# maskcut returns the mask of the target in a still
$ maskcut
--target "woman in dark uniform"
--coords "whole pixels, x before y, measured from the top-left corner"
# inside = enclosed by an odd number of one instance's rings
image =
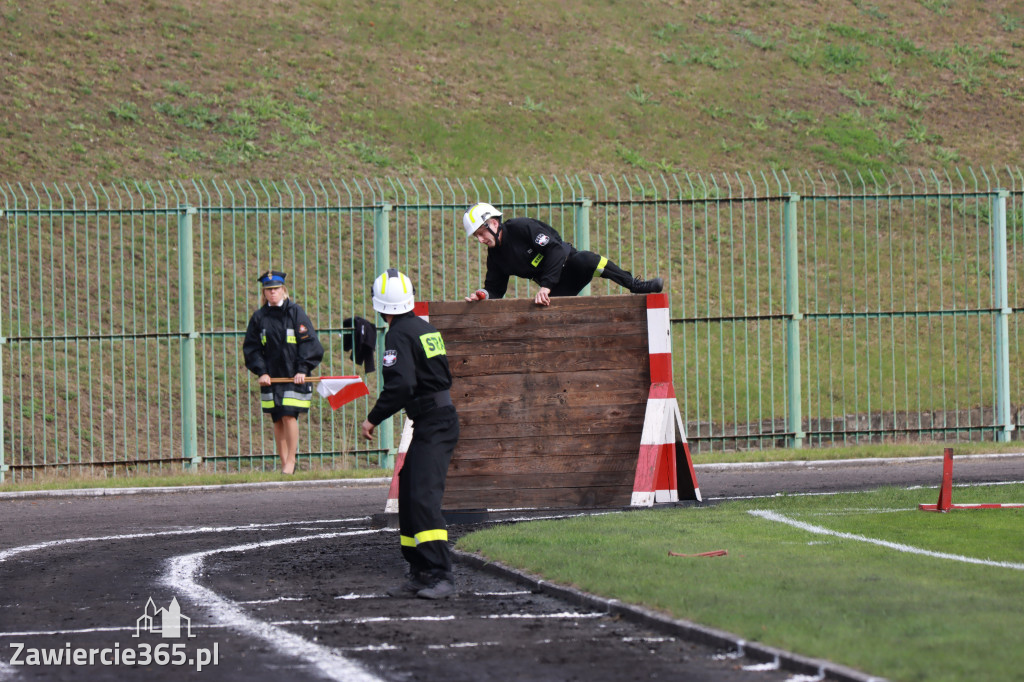
[[[284,282],[286,273],[270,270],[259,276],[262,306],[254,312],[249,322],[242,350],[246,366],[259,379],[262,412],[272,415],[275,441],[282,465],[282,473],[294,474],[299,435],[298,416],[308,411],[312,397],[312,387],[305,379],[321,361],[324,353],[308,315],[298,304],[290,300]],[[291,378],[291,382],[271,383],[271,378]]]

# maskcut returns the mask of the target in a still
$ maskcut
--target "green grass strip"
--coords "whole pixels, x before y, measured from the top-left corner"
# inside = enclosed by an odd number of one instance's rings
[[[671,508],[499,526],[461,538],[459,548],[588,592],[644,606],[807,656],[822,658],[895,680],[1020,679],[1019,634],[1024,627],[1024,509],[953,511],[945,515],[917,510],[918,503],[935,503],[935,489],[885,489],[877,492],[814,496],[788,496],[704,506]],[[1024,502],[1024,484],[968,488],[953,486],[956,503]],[[753,510],[765,510],[836,533],[827,536],[754,515]],[[926,552],[990,561],[986,566],[861,541],[841,534],[869,538]],[[668,553],[693,554],[725,549],[726,557],[677,557]]]
[[[126,476],[121,475],[105,477],[82,474],[67,474],[43,476],[36,480],[15,483],[8,481],[0,486],[0,492],[32,491],[78,489],[89,489],[173,487],[275,482],[379,478],[392,476],[392,471],[388,469],[361,468],[357,469],[316,469],[305,471],[297,471],[292,475],[285,475],[278,471],[256,471],[201,473],[190,473],[186,472],[141,474]]]

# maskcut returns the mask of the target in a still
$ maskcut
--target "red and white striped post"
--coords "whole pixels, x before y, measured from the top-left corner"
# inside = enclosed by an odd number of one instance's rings
[[[685,428],[673,387],[669,303],[667,294],[648,294],[647,299],[647,312],[651,383],[645,416],[631,502],[631,506],[651,506],[655,503],[674,502],[680,500],[680,480],[686,480],[682,498],[700,501],[701,496],[686,438]]]

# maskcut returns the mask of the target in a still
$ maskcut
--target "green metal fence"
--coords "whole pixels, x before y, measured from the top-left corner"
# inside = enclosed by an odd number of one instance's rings
[[[893,176],[763,173],[656,176],[508,178],[126,183],[115,185],[3,185],[0,246],[6,302],[0,309],[0,476],[33,476],[42,471],[87,466],[118,472],[187,466],[226,470],[276,467],[274,443],[257,405],[254,379],[244,369],[239,349],[248,317],[257,306],[256,274],[271,267],[289,272],[289,294],[308,310],[326,347],[323,374],[357,373],[341,341],[351,315],[376,320],[366,292],[376,272],[393,265],[410,274],[423,300],[457,300],[481,283],[485,250],[461,231],[461,214],[469,203],[488,200],[509,216],[531,215],[550,223],[577,246],[601,253],[639,276],[662,275],[670,292],[676,388],[694,451],[902,439],[1012,439],[1020,384],[1021,265],[1024,258],[1024,177],[1018,168],[946,172],[908,171]],[[394,452],[396,424],[382,430],[381,441],[368,448],[355,439],[372,397],[333,412],[321,400],[301,423],[300,460],[303,466],[379,466]],[[591,295],[623,293],[617,286],[597,279],[588,290]],[[531,296],[535,286],[522,280],[511,285],[508,296]],[[377,372],[366,379],[375,395]]]

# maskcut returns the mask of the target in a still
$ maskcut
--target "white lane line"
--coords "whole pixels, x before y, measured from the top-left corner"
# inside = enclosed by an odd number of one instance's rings
[[[869,537],[837,531],[795,520],[778,513],[766,510],[749,510],[749,514],[763,518],[770,521],[783,523],[808,532],[873,544],[902,552],[956,561],[964,563],[1006,568],[1016,570],[1024,570],[1024,564],[1009,562],[988,560],[928,550],[907,545]]]
[[[489,619],[564,619],[587,618],[598,618],[607,617],[608,613],[598,612],[561,612],[563,613],[540,614],[494,614],[482,616],[480,618]]]
[[[307,597],[286,597],[283,596],[273,599],[238,601],[236,603],[244,605],[262,605],[286,602],[297,602],[306,601]]]
[[[74,629],[48,630],[9,632],[0,632],[0,638],[7,638],[37,636],[60,636],[117,632],[137,632],[136,626],[117,626],[115,627],[101,627]],[[191,628],[198,629],[195,625]]]
[[[460,618],[454,615],[443,615],[439,616],[372,616],[356,618],[285,620],[272,621],[272,625],[293,625],[310,626],[385,623],[420,622],[439,622],[454,621]],[[493,614],[467,617],[462,620],[473,618],[492,620],[511,619],[565,619],[570,620],[600,618],[608,615],[604,613],[594,612],[581,613],[577,612],[564,612],[549,614]]]
[[[277,527],[308,525],[311,521],[284,522],[265,524],[251,524],[235,526],[207,527],[191,528],[169,531],[156,531],[152,532],[64,539],[44,542],[16,547],[0,551],[0,564],[16,555],[50,548],[91,542],[129,540],[173,536],[264,530]],[[368,517],[336,519],[317,521],[312,523],[325,524],[350,523],[358,521],[365,521]]]
[[[424,649],[431,650],[459,649],[466,648],[473,648],[487,646],[500,646],[502,643],[495,641],[490,641],[486,642],[467,642],[446,644],[428,645]]]
[[[775,671],[780,669],[780,660],[777,654],[772,661],[763,663],[746,665],[741,667],[742,670],[750,672],[760,672]]]
[[[283,656],[300,658],[310,664],[324,677],[341,682],[382,682],[379,678],[335,650],[307,640],[280,627],[253,618],[237,605],[196,582],[206,558],[216,554],[240,552],[313,540],[321,540],[380,532],[380,530],[359,530],[289,538],[225,547],[174,557],[168,560],[166,570],[161,579],[162,583],[176,592],[185,594],[192,602],[205,609],[213,621],[230,621],[247,635],[259,639]]]

